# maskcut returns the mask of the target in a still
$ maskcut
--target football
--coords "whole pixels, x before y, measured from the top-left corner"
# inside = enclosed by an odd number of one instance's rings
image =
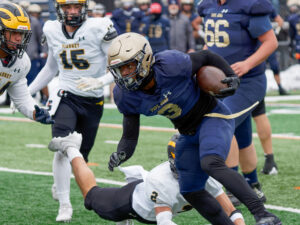
[[[213,66],[204,66],[197,72],[196,76],[197,82],[199,86],[201,89],[202,90],[212,95],[215,95],[220,93],[220,90],[228,87],[227,84],[224,84],[220,81],[226,78],[226,76],[224,72],[218,68]]]

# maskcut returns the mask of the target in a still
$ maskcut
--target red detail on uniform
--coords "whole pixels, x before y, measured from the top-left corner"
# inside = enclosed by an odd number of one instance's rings
[[[152,3],[150,6],[150,13],[153,14],[160,14],[162,11],[162,6],[158,3]]]
[[[296,59],[299,60],[300,60],[300,53],[296,53],[295,56]]]

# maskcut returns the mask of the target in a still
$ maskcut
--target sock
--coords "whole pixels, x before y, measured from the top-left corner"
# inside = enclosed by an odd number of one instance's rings
[[[69,162],[72,162],[73,159],[77,157],[79,157],[83,158],[83,157],[79,150],[75,148],[71,147],[70,146],[67,150],[67,155]]]
[[[54,182],[56,185],[56,190],[60,205],[65,204],[71,204],[70,201],[70,187],[71,167],[70,162],[69,162],[67,157],[61,153],[60,152],[56,152],[54,156],[53,165],[53,172]]]
[[[239,167],[237,166],[229,168],[233,170],[237,172],[238,172]]]
[[[256,183],[258,182],[257,173],[256,169],[255,168],[252,172],[248,173],[243,173],[243,175],[246,180],[251,187],[251,184]]]

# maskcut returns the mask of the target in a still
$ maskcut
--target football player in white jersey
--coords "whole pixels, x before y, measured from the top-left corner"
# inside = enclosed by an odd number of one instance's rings
[[[83,142],[80,150],[86,162],[88,162],[88,155],[93,146],[97,132],[99,123],[103,112],[103,88],[87,91],[83,91],[77,88],[78,82],[85,79],[92,80],[101,77],[106,82],[110,82],[114,80],[111,74],[106,74],[107,56],[107,51],[112,39],[118,35],[110,19],[106,18],[87,18],[87,14],[88,0],[56,0],[55,2],[58,20],[52,21],[47,21],[43,27],[43,31],[49,48],[47,61],[44,67],[30,86],[31,94],[35,93],[48,84],[55,76],[59,72],[59,81],[58,88],[52,101],[50,113],[52,113],[56,123],[52,127],[52,137],[63,137],[74,131],[80,132],[83,137]],[[54,183],[52,187],[53,197],[58,199],[60,204],[56,221],[71,221],[73,211],[69,195],[70,191],[70,182],[71,168],[70,164],[65,156],[59,152],[54,155],[53,165]],[[57,196],[53,195],[57,192]]]
[[[85,202],[85,207],[89,210],[93,210],[102,218],[117,222],[117,225],[133,224],[128,221],[134,219],[144,223],[156,223],[159,225],[176,225],[171,219],[179,213],[186,211],[192,208],[180,193],[176,170],[174,160],[175,146],[178,135],[174,135],[168,145],[168,151],[169,161],[161,164],[157,166],[149,172],[145,170],[140,166],[119,167],[121,171],[125,173],[128,184],[120,188],[102,188],[96,185],[95,177],[93,173],[86,164],[79,150],[82,138],[80,134],[74,132],[65,137],[61,137],[53,138],[48,147],[53,151],[59,151],[66,155],[71,163],[76,181],[82,192]],[[223,190],[222,185],[212,178],[209,178],[206,184],[206,190],[217,199],[227,214],[235,225],[245,225],[243,217],[239,210],[236,210]]]
[[[28,91],[26,76],[29,71],[31,63],[29,58],[25,51],[30,39],[31,34],[31,30],[29,17],[24,9],[18,5],[8,2],[0,2],[0,61],[1,59],[0,68],[0,96],[6,90],[18,110],[27,117],[36,121],[46,124],[55,122],[51,118],[47,110],[38,107]]]

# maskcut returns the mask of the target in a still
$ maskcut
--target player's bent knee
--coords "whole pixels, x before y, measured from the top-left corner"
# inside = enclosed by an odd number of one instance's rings
[[[204,157],[203,157],[200,162],[201,163],[201,167],[203,171],[204,171],[209,175],[214,177],[215,176],[215,172],[219,170],[225,169],[226,167],[224,159],[217,155],[208,155]]]

